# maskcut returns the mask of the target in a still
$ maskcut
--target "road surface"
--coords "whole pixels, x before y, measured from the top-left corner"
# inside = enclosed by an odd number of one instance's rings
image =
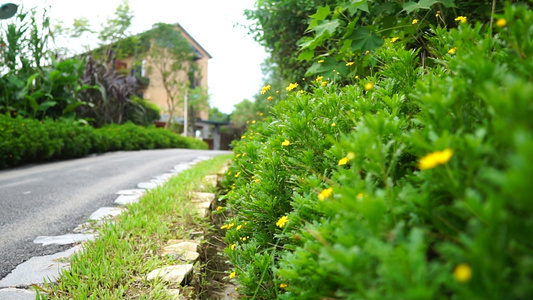
[[[116,192],[123,189],[134,189],[139,182],[148,181],[154,176],[169,172],[174,166],[182,162],[189,162],[200,156],[213,156],[229,152],[180,149],[166,149],[110,153],[72,160],[29,166],[8,170],[0,171],[0,280],[19,264],[35,256],[49,255],[68,249],[72,245],[50,245],[34,244],[33,240],[38,236],[53,236],[71,233],[76,226],[86,222],[89,216],[100,207],[115,206]]]

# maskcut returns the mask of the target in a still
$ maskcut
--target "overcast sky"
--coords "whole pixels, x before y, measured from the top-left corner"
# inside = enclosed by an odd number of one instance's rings
[[[253,96],[261,89],[262,81],[261,64],[267,56],[263,48],[258,44],[247,34],[247,30],[237,25],[247,23],[243,13],[246,8],[252,8],[256,0],[234,0],[228,1],[208,0],[129,0],[130,6],[134,14],[131,30],[134,34],[150,29],[154,23],[160,22],[167,23],[179,23],[213,58],[209,61],[208,80],[211,107],[216,107],[223,112],[229,113],[234,109],[234,105],[245,99],[253,100]],[[69,27],[72,23],[73,18],[87,17],[96,27],[113,14],[121,0],[90,0],[86,1],[72,0],[46,0],[52,7],[49,15],[52,19],[61,20]],[[44,0],[23,0],[10,2],[21,4],[26,8],[43,5]]]

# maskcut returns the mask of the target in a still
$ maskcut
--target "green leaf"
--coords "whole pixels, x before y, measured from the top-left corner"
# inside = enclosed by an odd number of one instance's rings
[[[355,12],[359,10],[369,13],[369,11],[368,4],[366,0],[352,0],[350,5],[348,9],[351,15],[352,13],[352,16]]]
[[[30,101],[28,101],[33,110],[34,113],[38,110],[39,106],[35,98],[30,95],[25,95],[25,98]]]
[[[352,41],[352,50],[360,50],[363,52],[373,50],[379,48],[383,43],[383,39],[374,33],[370,32],[366,27],[360,27],[355,30],[351,36]]]
[[[408,13],[410,13],[415,10],[424,9],[430,9],[433,4],[440,2],[441,1],[433,0],[421,0],[417,3],[416,3],[412,1],[408,2],[403,5],[403,10],[407,12]]]
[[[55,106],[58,103],[55,101],[46,101],[42,103],[41,103],[38,108],[39,111],[46,111],[51,107]]]
[[[65,115],[68,113],[72,112],[74,109],[82,105],[87,105],[87,102],[86,102],[78,101],[80,102],[76,102],[69,104],[64,110],[63,108],[62,114]]]
[[[340,24],[339,20],[333,20],[329,21],[322,21],[318,23],[321,23],[314,28],[317,38],[325,34],[326,32],[330,34],[334,33],[336,29]]]
[[[308,49],[305,51],[300,53],[298,57],[298,60],[304,60],[308,61],[312,59],[314,56],[314,50]]]
[[[28,88],[32,85],[34,80],[39,76],[39,73],[36,73],[32,75],[27,79],[27,86]]]
[[[325,20],[328,15],[329,15],[331,11],[329,6],[324,6],[326,7],[318,7],[317,11],[318,12],[310,16],[312,18],[318,21],[319,20]]]

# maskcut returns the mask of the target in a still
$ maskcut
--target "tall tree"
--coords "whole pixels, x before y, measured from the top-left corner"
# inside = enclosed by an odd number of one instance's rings
[[[147,69],[149,73],[156,73],[161,77],[162,83],[166,93],[166,98],[168,118],[165,127],[169,127],[177,107],[184,102],[186,96],[191,85],[191,74],[190,70],[196,65],[194,61],[194,53],[188,41],[184,38],[182,34],[174,25],[159,23],[154,25],[153,29],[148,34],[152,41],[151,46],[148,53],[149,55],[150,64]]]

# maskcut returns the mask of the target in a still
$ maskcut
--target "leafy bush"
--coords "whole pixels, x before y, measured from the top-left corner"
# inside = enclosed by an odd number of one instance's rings
[[[494,28],[480,23],[462,23],[455,29],[432,27],[424,37],[435,56],[432,66],[423,68],[417,65],[417,50],[411,50],[400,42],[388,42],[373,54],[374,59],[383,62],[379,71],[353,85],[340,87],[317,77],[312,92],[293,91],[273,108],[271,118],[253,125],[234,146],[235,158],[225,180],[228,202],[225,252],[236,268],[229,276],[240,284],[239,291],[244,295],[259,299],[526,299],[533,298],[533,240],[529,237],[533,227],[533,187],[530,183],[533,173],[533,72],[533,12],[520,5],[507,5],[504,14],[495,19]]]
[[[175,134],[168,130],[153,127],[142,127],[129,123],[122,125],[112,125],[97,129],[82,123],[66,120],[60,120],[56,121],[46,120],[25,119],[21,117],[12,117],[5,115],[0,115],[0,169],[16,166],[23,164],[59,159],[82,157],[90,153],[98,153],[110,151],[173,148],[207,149],[207,144],[202,141],[193,138],[185,137]]]

